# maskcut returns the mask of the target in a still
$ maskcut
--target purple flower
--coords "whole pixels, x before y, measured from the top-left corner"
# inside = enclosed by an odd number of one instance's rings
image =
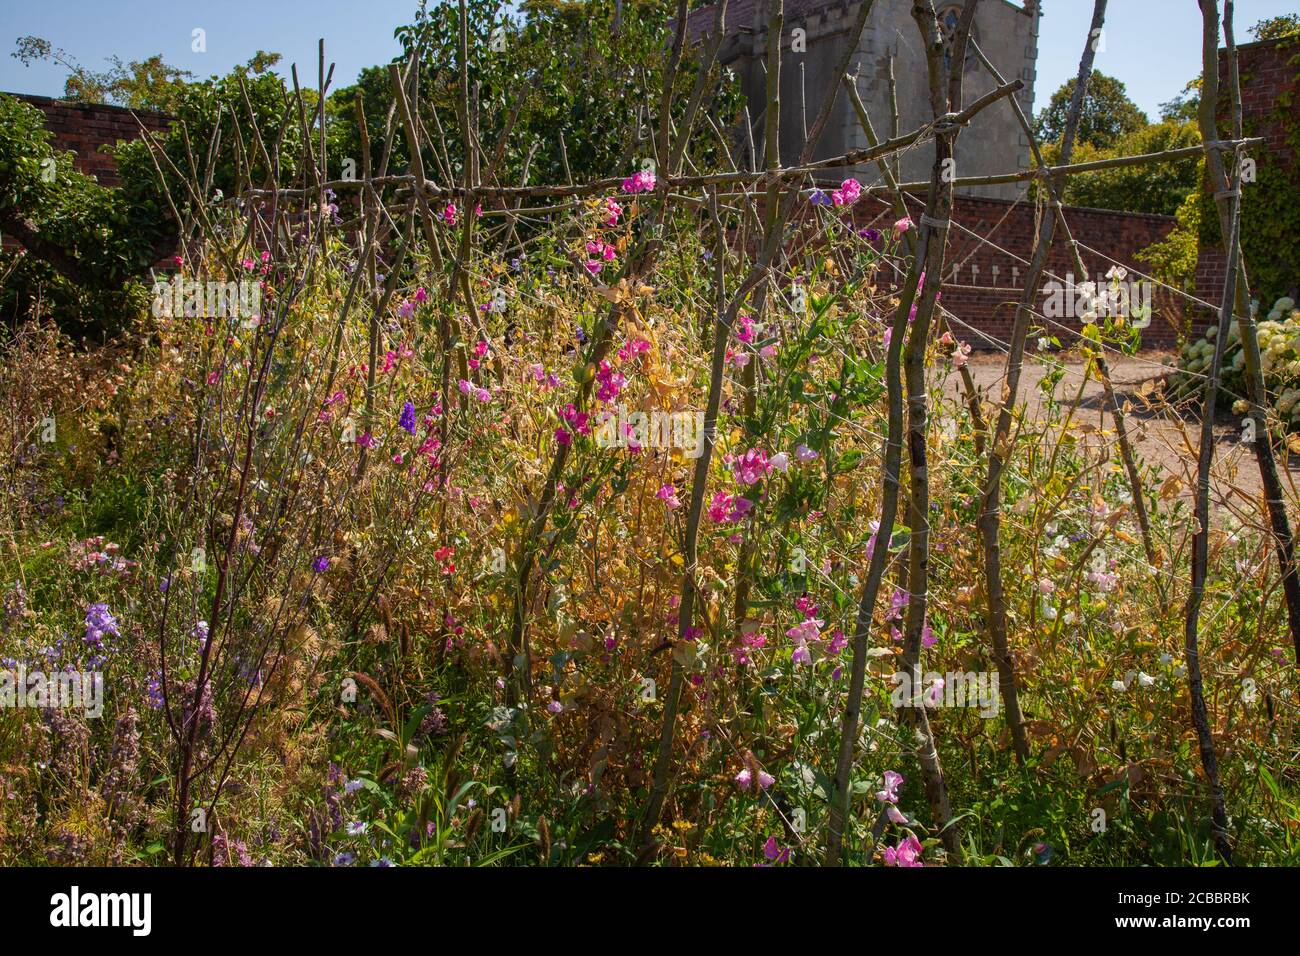
[[[767,860],[773,864],[788,862],[790,854],[790,849],[780,847],[775,836],[769,836],[764,846],[764,855]]]
[[[330,558],[327,556],[322,555],[315,558],[312,564],[313,570],[317,573],[323,573],[329,568]]]
[[[84,641],[99,648],[105,635],[114,636],[119,636],[118,623],[109,611],[106,603],[98,602],[87,607],[85,619],[85,630]]]
[[[164,700],[158,675],[155,673],[151,673],[147,685],[147,703],[150,708],[156,710],[161,709],[164,705]]]
[[[407,400],[404,404],[398,420],[398,426],[412,435],[416,434],[416,414],[414,404]]]

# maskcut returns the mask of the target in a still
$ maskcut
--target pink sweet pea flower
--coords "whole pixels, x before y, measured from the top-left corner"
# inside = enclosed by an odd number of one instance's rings
[[[919,867],[924,866],[920,859],[922,852],[922,846],[914,835],[909,835],[904,841],[900,842],[897,848],[886,848],[884,853],[886,865],[901,867]]]
[[[902,775],[892,771],[886,771],[884,775],[884,789],[875,793],[877,801],[884,803],[897,804],[898,800],[897,789],[904,783],[905,779]]]

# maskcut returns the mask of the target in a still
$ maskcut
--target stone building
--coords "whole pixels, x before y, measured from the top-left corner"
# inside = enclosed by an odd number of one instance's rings
[[[813,121],[829,75],[839,60],[859,7],[859,0],[783,0],[780,146],[783,165],[794,162],[803,145],[805,125]],[[890,136],[892,111],[888,77],[892,61],[901,132],[906,132],[931,119],[925,58],[916,24],[911,15],[912,0],[876,0],[849,68],[858,75],[858,88],[880,138]],[[1004,0],[986,0],[978,6],[972,35],[1005,79],[1021,79],[1026,85],[1019,95],[1022,108],[1032,117],[1040,3],[1030,0],[1021,5]],[[738,74],[748,103],[756,150],[762,156],[766,81],[764,64],[769,21],[779,0],[729,0],[719,60]],[[1011,110],[1003,104],[986,109],[956,140],[957,175],[974,176],[1015,171],[1031,165],[1029,145]],[[840,91],[830,120],[814,155],[823,159],[868,145],[849,99]],[[933,145],[928,143],[906,152],[900,161],[903,181],[927,181],[933,164]],[[972,53],[968,51],[964,89],[967,102],[993,89],[995,84]],[[716,10],[712,5],[693,11],[688,20],[689,35],[695,40],[712,33]],[[963,188],[965,195],[1013,199],[1023,188],[1023,184]],[[963,4],[941,0],[935,6],[946,35],[950,38]],[[876,181],[875,168],[858,170],[864,181]]]

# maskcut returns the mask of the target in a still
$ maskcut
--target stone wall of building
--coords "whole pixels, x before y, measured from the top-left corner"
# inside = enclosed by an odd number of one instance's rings
[[[859,12],[858,0],[785,0],[782,35],[780,145],[783,164],[796,162],[834,68],[842,58],[847,36]],[[876,0],[849,66],[879,138],[889,137],[893,120],[889,73],[892,65],[900,131],[907,132],[931,120],[926,58],[912,13],[912,0]],[[719,60],[737,72],[749,108],[755,146],[761,157],[766,99],[766,55],[768,25],[777,0],[736,0],[727,4],[724,42],[719,52]],[[973,32],[981,48],[1006,79],[1020,79],[1026,86],[1018,95],[1023,109],[1032,116],[1037,48],[1037,17],[1034,4],[1022,6],[1002,0],[993,0],[978,7]],[[1008,104],[989,107],[958,139],[956,154],[958,176],[975,176],[1024,170],[1030,161],[1029,145]],[[826,158],[869,145],[848,97],[838,89],[832,114],[813,157]],[[925,142],[899,158],[903,181],[928,179],[933,160],[933,145]],[[966,59],[965,96],[970,101],[996,87],[972,52]],[[698,39],[713,31],[715,9],[711,6],[693,11],[688,22],[691,37]],[[1016,195],[1016,186],[999,185],[964,189],[967,194],[1011,199]],[[961,5],[945,1],[936,7],[941,19]],[[875,169],[855,171],[870,180]]]

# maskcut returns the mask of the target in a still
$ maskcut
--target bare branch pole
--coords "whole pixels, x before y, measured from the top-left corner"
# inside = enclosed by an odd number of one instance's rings
[[[1254,446],[1288,612],[1288,623],[1297,662],[1300,667],[1300,578],[1297,574],[1294,539],[1274,456],[1274,450],[1266,416],[1267,398],[1257,332],[1244,259],[1238,250],[1235,309],[1244,354],[1249,415],[1255,426]],[[1222,236],[1229,233],[1233,195],[1230,176],[1224,165],[1224,151],[1210,146],[1217,134],[1216,114],[1220,95],[1218,44],[1219,30],[1217,1],[1200,0],[1203,23],[1203,69],[1199,124],[1205,144],[1206,173],[1216,201]],[[1242,140],[1242,118],[1238,60],[1233,29],[1233,2],[1226,0],[1223,26],[1229,70],[1228,82],[1234,138]],[[1231,155],[1237,160],[1241,156],[1239,149]]]
[[[958,177],[951,182],[954,187],[1001,185],[1115,169],[1159,164],[1186,159],[1198,159],[1208,150],[1227,150],[1264,144],[1265,140],[1256,136],[1233,140],[1217,140],[1199,145],[1125,157],[1116,157],[1003,174]],[[870,163],[885,157],[895,157],[903,150],[929,137],[928,126],[911,133],[894,137],[867,150],[852,151],[804,168],[782,168],[776,173],[784,179],[841,167]],[[481,186],[476,192],[485,198],[516,200],[587,196],[618,189],[621,177],[578,184],[519,186]],[[717,190],[720,199],[734,194],[769,178],[767,169],[755,171],[733,170],[721,173],[661,178],[664,187],[677,191],[704,190],[717,185],[734,186],[740,191]],[[989,93],[957,116],[963,124],[989,105],[1024,88],[1018,79]],[[467,194],[463,187],[426,181],[421,190],[428,199],[457,199]],[[313,190],[297,188],[269,189],[252,189],[243,194],[252,199],[275,194],[285,198],[312,194]],[[418,180],[411,174],[377,176],[371,181],[375,187],[399,186],[414,187]],[[360,180],[336,180],[325,183],[325,187],[341,192],[365,187]],[[893,188],[887,185],[862,187],[862,195],[889,197]],[[908,193],[928,187],[928,181],[899,182],[898,188]]]
[[[539,497],[514,558],[514,594],[506,663],[507,701],[512,707],[518,700],[519,688],[514,677],[515,657],[522,657],[524,691],[528,692],[530,663],[527,647],[527,626],[530,584],[541,536],[545,532],[570,449],[569,444],[557,445]],[[592,341],[584,367],[587,371],[578,387],[573,405],[581,410],[587,408],[595,380],[595,371],[610,349],[614,335],[621,325],[627,305],[616,300],[610,306]],[[662,245],[662,230],[673,197],[665,190],[650,214],[652,218],[642,237],[629,256],[622,278],[632,284],[654,265]],[[670,91],[674,86],[681,58],[679,54],[665,72],[663,89]],[[686,22],[684,14],[678,18],[675,47],[684,44]],[[660,125],[666,137],[671,137],[671,123]],[[671,103],[671,96],[661,95],[660,103]],[[680,136],[690,137],[692,128],[681,130]],[[621,185],[622,180],[613,180],[610,185]],[[664,140],[665,154],[669,143]]]
[[[1199,654],[1198,627],[1208,569],[1209,513],[1209,482],[1214,450],[1213,426],[1221,380],[1221,367],[1236,296],[1239,258],[1240,198],[1238,177],[1234,174],[1231,181],[1233,186],[1232,209],[1228,239],[1228,263],[1218,328],[1210,369],[1205,383],[1194,509],[1195,527],[1191,558],[1191,582],[1185,612],[1185,651],[1193,724],[1196,731],[1202,763],[1211,793],[1214,842],[1224,861],[1231,864],[1231,846],[1225,800],[1219,778],[1214,744],[1205,701]]]
[[[989,450],[987,475],[978,523],[983,545],[983,566],[988,607],[988,627],[993,656],[999,672],[999,686],[1017,760],[1023,765],[1030,756],[1008,637],[1008,615],[1002,577],[1001,553],[999,540],[1002,474],[1013,446],[1012,426],[1016,414],[1025,345],[1039,282],[1045,270],[1055,231],[1056,217],[1047,217],[1043,221],[1027,274],[1009,345],[1006,376],[1001,405]],[[1090,29],[1081,58],[1072,101],[1067,116],[1060,152],[1063,163],[1069,163],[1095,55],[1096,38],[1104,22],[1107,0],[1096,0]]]
[[[1128,434],[1124,412],[1116,397],[1104,351],[1099,349],[1093,357],[1104,392],[1106,401],[1116,426],[1117,443],[1130,485],[1131,494],[1147,558],[1152,566],[1159,565],[1159,560],[1153,544],[1145,496],[1133,449]],[[1066,218],[1055,181],[1048,175],[1042,180],[1047,200],[1058,225],[1067,241],[1080,277],[1087,276],[1087,270]],[[1031,148],[1038,170],[1048,169],[1035,133],[1018,100],[1013,97],[1008,101]],[[996,84],[1000,85],[1006,81],[975,41],[971,41],[972,48]]]
[[[935,157],[926,212],[921,219],[921,243],[925,248],[919,267],[917,311],[910,328],[905,355],[905,379],[908,409],[906,438],[910,468],[909,519],[908,605],[900,670],[910,679],[910,705],[900,709],[899,718],[914,731],[928,803],[950,861],[961,863],[960,835],[952,820],[952,812],[937,746],[922,697],[924,693],[921,664],[922,644],[928,608],[929,557],[928,397],[925,373],[931,319],[936,307],[945,258],[948,230],[952,213],[953,185],[943,179],[960,127],[953,126],[935,138]],[[946,95],[944,89],[943,44],[932,0],[920,0],[911,8],[926,50],[931,106],[936,124],[960,105],[963,51],[979,0],[966,0],[958,25],[953,56],[954,67]],[[891,530],[881,527],[877,547],[886,547]]]
[[[781,167],[780,138],[782,52],[781,47],[784,22],[784,0],[776,0],[767,26],[765,60],[766,92],[764,139],[763,143],[765,167],[772,174]],[[738,629],[745,619],[754,573],[755,538],[747,527],[740,544],[733,601],[733,625]],[[758,367],[762,359],[756,355],[741,371],[740,400],[747,438],[753,438],[756,421]],[[777,222],[781,183],[777,178],[770,178],[760,219],[762,241],[769,239]],[[771,281],[765,278],[754,291],[753,306],[756,321],[761,325],[765,322]]]
[[[720,397],[727,341],[738,310],[751,292],[763,288],[773,261],[782,244],[784,229],[800,193],[797,181],[788,184],[783,198],[780,192],[780,180],[773,176],[764,207],[765,231],[762,250],[724,312],[719,314],[712,354],[709,397],[705,421],[705,450],[697,461],[691,494],[693,523],[688,520],[684,551],[685,562],[678,623],[679,640],[693,624],[696,561],[694,549],[713,444],[717,409]],[[652,848],[653,836],[668,792],[674,731],[684,672],[678,653],[674,652],[668,691],[649,800],[642,821],[640,840],[643,855]],[[836,72],[832,72],[823,92],[822,107],[801,152],[798,166],[806,168],[828,119],[839,80],[859,42],[872,3],[865,2],[846,38],[846,48]],[[780,27],[782,15],[779,5],[769,26],[769,64],[767,96],[770,110],[779,100]],[[779,163],[779,127],[769,111],[765,146],[768,163]]]
[[[983,416],[980,397],[969,365],[962,365],[959,370],[968,411],[972,420],[976,453],[983,454],[987,424]],[[855,78],[845,75],[843,82],[869,146],[877,144],[878,139],[868,113],[856,87]],[[908,216],[905,195],[899,185],[889,161],[882,159],[877,161],[877,165],[890,190],[890,197],[895,214],[900,220]],[[935,313],[940,333],[951,332],[944,310],[938,308]],[[912,256],[916,255],[917,242],[913,231],[904,232],[904,239]],[[1010,101],[1015,104],[1015,98],[1011,96]]]
[[[841,730],[824,863],[833,867],[842,864],[842,833],[849,810],[850,779],[862,699],[872,619],[889,554],[889,546],[898,506],[904,425],[902,355],[904,340],[908,339],[907,363],[909,452],[912,465],[912,508],[918,492],[928,498],[924,437],[926,409],[924,367],[929,322],[936,306],[952,200],[951,184],[943,182],[944,161],[950,158],[958,124],[945,123],[935,139],[935,157],[928,199],[911,265],[902,287],[887,346],[886,367],[888,429],[885,443],[881,514],[858,607],[853,638],[849,689]],[[960,860],[959,834],[950,824],[952,814],[934,739],[923,707],[908,708],[905,718],[916,733],[926,790],[935,822],[941,828],[945,847],[954,861]],[[944,96],[941,48],[933,5],[926,0],[914,4],[912,12],[926,46],[932,111],[938,128],[940,119],[958,105]],[[925,575],[922,571],[919,618],[910,602],[904,653],[912,662],[908,675],[917,668],[925,610],[924,601]],[[928,555],[928,534],[921,533],[920,551],[913,551],[913,569],[925,565]],[[968,34],[978,0],[968,0],[958,31]],[[915,622],[916,654],[910,654],[911,636]],[[932,268],[930,283],[922,289],[922,276]],[[909,321],[915,323],[908,337]]]

